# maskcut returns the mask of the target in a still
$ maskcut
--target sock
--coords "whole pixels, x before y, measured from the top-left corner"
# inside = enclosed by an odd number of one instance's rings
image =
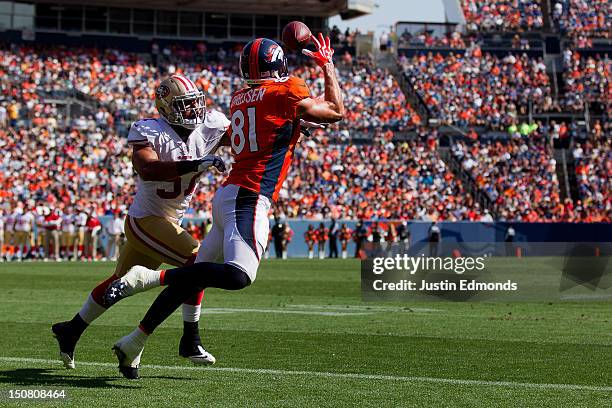
[[[72,319],[69,323],[75,332],[77,332],[79,337],[85,331],[88,326],[88,323],[82,319],[79,313],[77,313]]]
[[[145,344],[148,339],[149,335],[142,327],[138,326],[133,332],[126,336],[127,341],[140,347],[140,348],[144,348]]]
[[[78,314],[81,318],[81,319],[88,324],[90,324],[107,310],[106,308],[102,306],[93,299],[92,294],[90,294]]]
[[[157,327],[179,307],[183,303],[191,296],[201,289],[192,287],[180,285],[172,285],[165,288],[158,296],[150,307],[140,323],[140,328],[148,334],[152,334]]]
[[[313,259],[314,255],[314,251],[313,250],[309,250],[308,254],[308,258],[311,259]]]
[[[200,341],[199,328],[199,324],[196,320],[196,322],[192,322],[184,321],[183,328],[183,336],[191,339],[194,340]]]
[[[203,291],[201,291],[186,301],[182,306],[182,313],[184,322],[193,322],[197,323],[199,321],[201,312],[201,303],[203,295]]]
[[[202,289],[210,287],[214,287],[229,290],[236,290],[244,288],[251,283],[247,273],[232,265],[204,262],[178,268],[166,270],[163,276],[162,284],[168,285],[154,301],[141,322],[141,326],[144,331],[150,334],[185,301]]]

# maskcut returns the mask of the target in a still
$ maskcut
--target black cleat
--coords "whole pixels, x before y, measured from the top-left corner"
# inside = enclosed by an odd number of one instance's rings
[[[52,326],[52,331],[59,344],[60,354],[60,358],[67,369],[75,369],[74,355],[74,351],[77,343],[81,335],[76,334],[70,325],[70,322],[66,321],[64,322],[57,323]]]
[[[179,355],[185,358],[187,358],[195,364],[202,365],[210,365],[215,364],[216,360],[214,356],[205,350],[201,343],[200,336],[196,337],[182,335],[179,345]]]
[[[127,360],[127,357],[123,351],[119,347],[115,345],[112,349],[118,359],[119,363],[119,371],[125,378],[130,379],[139,379],[138,367],[135,367],[123,365],[124,361]]]

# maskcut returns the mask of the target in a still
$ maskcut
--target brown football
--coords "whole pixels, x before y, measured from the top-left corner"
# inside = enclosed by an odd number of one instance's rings
[[[286,47],[293,51],[298,51],[306,47],[310,40],[311,32],[309,28],[303,23],[299,21],[294,21],[287,24],[284,28],[282,32],[282,40]]]

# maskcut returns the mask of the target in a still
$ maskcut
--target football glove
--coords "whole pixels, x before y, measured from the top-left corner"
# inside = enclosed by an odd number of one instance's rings
[[[216,169],[219,173],[226,173],[226,167],[224,162],[222,158],[218,156],[214,155],[208,155],[196,161],[198,162],[197,172],[203,172],[207,170],[212,167]]]
[[[334,51],[331,47],[331,42],[329,37],[324,38],[322,33],[318,33],[318,40],[315,36],[311,36],[312,41],[314,42],[317,48],[315,52],[305,49],[301,50],[303,54],[313,59],[319,67],[323,67],[325,65],[332,62]]]

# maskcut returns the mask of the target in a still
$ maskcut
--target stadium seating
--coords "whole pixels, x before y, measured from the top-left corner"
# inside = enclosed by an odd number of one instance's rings
[[[602,179],[610,164],[600,152],[610,152],[610,143],[597,142],[598,149],[582,147],[585,152],[597,151],[599,160],[589,163],[584,157],[576,159],[581,203],[562,200],[549,143],[554,140],[578,136],[573,127],[562,122],[539,123],[530,140],[518,125],[518,117],[527,114],[527,101],[531,100],[534,112],[557,112],[563,109],[582,111],[585,102],[605,104],[610,92],[610,62],[606,57],[582,56],[574,51],[565,51],[564,96],[561,106],[553,100],[551,84],[542,59],[513,54],[500,57],[473,47],[446,55],[433,52],[400,59],[402,69],[434,116],[443,124],[510,131],[510,142],[480,142],[478,133],[470,129],[471,142],[456,142],[451,151],[495,205],[494,215],[480,205],[439,156],[437,131],[423,126],[422,120],[408,102],[394,76],[368,58],[357,58],[347,53],[339,55],[338,68],[348,113],[345,121],[316,134],[299,147],[278,207],[285,216],[319,219],[333,215],[345,218],[397,218],[455,220],[490,220],[494,216],[506,220],[545,221],[593,221],[610,219],[609,186]],[[0,160],[0,194],[7,212],[19,201],[61,208],[75,206],[92,209],[100,215],[127,208],[135,185],[125,137],[132,119],[155,115],[151,93],[162,76],[182,71],[207,92],[209,106],[228,112],[231,93],[243,84],[236,69],[236,49],[221,50],[213,55],[178,47],[165,47],[157,58],[108,49],[68,49],[60,46],[40,48],[13,45],[0,47],[0,147],[10,153]],[[211,197],[220,177],[207,175],[196,195],[187,217],[209,218]],[[71,97],[82,98],[96,109],[89,115],[74,115],[68,120],[64,107],[48,101]],[[313,67],[300,65],[293,73],[304,78],[316,96],[324,93],[321,73]],[[447,41],[423,36],[425,46],[447,46]],[[600,137],[611,134],[607,120],[599,125]],[[412,141],[404,142],[395,135],[412,132]],[[463,40],[451,35],[459,49]],[[599,178],[587,175],[594,170]]]
[[[612,23],[610,20],[610,4],[608,0],[556,0],[551,12],[552,19],[562,34],[572,39],[579,48],[587,48],[593,46],[592,39],[595,38],[610,39],[612,34]]]
[[[468,29],[472,31],[516,31],[538,29],[543,26],[543,16],[539,1],[535,0],[461,0],[461,3],[467,24]]]
[[[578,111],[584,110],[585,103],[600,103],[606,107],[608,114],[612,113],[612,105],[610,101],[612,97],[612,63],[607,55],[603,57],[597,54],[596,56],[582,56],[578,51],[566,50],[564,54],[564,79],[566,87],[565,92],[565,105],[568,109]]]
[[[610,138],[601,137],[580,142],[574,147],[573,152],[580,201],[576,203],[576,210],[586,222],[611,222],[610,215],[612,207],[612,197],[610,193],[612,189],[612,144]]]
[[[494,201],[501,219],[527,221],[561,221],[567,219],[560,197],[558,181],[555,172],[556,164],[543,140],[537,140],[533,134],[531,139],[512,139],[505,141],[485,142],[475,141],[469,144],[462,141],[456,142],[452,148],[453,155],[461,161],[463,169],[471,174],[479,187]]]
[[[485,125],[500,129],[516,120],[517,115],[527,113],[528,101],[532,101],[534,112],[550,110],[553,104],[550,82],[542,59],[531,59],[524,55],[516,55],[510,54],[502,58],[489,53],[483,53],[478,47],[463,53],[443,55],[439,53],[418,54],[411,58],[401,57],[400,63],[409,81],[421,96],[427,106],[433,111],[433,115],[443,123],[461,126]]]
[[[484,214],[448,168],[437,152],[437,138],[430,138],[401,143],[384,142],[361,146],[349,145],[332,145],[325,143],[316,143],[311,140],[304,143],[296,150],[295,166],[290,171],[285,188],[281,190],[279,208],[284,216],[323,219],[331,216],[347,219],[410,219],[433,220],[480,220]]]

